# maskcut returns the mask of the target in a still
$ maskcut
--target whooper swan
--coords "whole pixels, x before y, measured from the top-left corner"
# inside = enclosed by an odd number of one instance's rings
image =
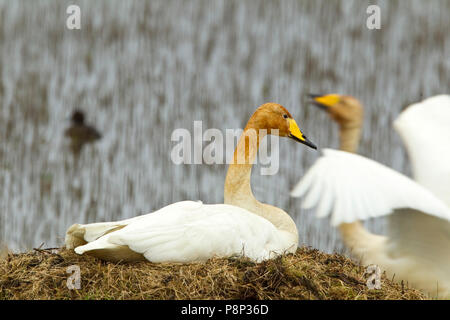
[[[364,265],[375,264],[387,272],[388,276],[422,290],[437,298],[450,298],[450,96],[444,95],[436,96],[410,106],[394,121],[394,126],[405,144],[412,166],[415,181],[376,162],[348,152],[356,152],[359,141],[362,122],[362,106],[354,97],[333,95],[313,96],[315,103],[325,109],[334,120],[339,123],[341,151],[327,149],[293,190],[291,196],[304,196],[302,207],[307,208],[317,207],[316,211],[317,217],[324,217],[331,214],[332,225],[338,226],[345,244]],[[388,214],[387,234],[383,236],[370,233],[357,221]]]
[[[224,198],[225,204],[206,205],[196,201],[185,201],[174,203],[152,213],[121,221],[82,225],[76,224],[70,227],[66,234],[66,248],[75,248],[75,252],[79,254],[85,253],[108,261],[133,261],[146,259],[152,262],[184,262],[203,261],[214,256],[223,257],[235,255],[244,255],[255,261],[259,261],[270,258],[277,254],[296,251],[298,243],[298,232],[294,222],[287,213],[280,209],[257,201],[252,193],[250,183],[251,169],[261,140],[266,134],[270,134],[288,137],[311,147],[316,148],[302,133],[288,111],[279,104],[267,103],[258,108],[248,122],[235,150],[233,163],[229,167],[225,182]]]

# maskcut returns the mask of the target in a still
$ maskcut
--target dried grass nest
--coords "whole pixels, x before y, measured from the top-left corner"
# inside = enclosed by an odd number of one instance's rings
[[[214,258],[202,263],[183,264],[175,263],[161,263],[157,264],[148,262],[126,263],[108,263],[89,256],[79,256],[72,251],[64,249],[35,249],[31,252],[14,254],[10,253],[0,260],[0,299],[327,299],[426,299],[426,296],[419,291],[391,281],[383,275],[381,281],[381,289],[369,289],[366,284],[368,276],[365,272],[366,268],[339,254],[327,254],[314,249],[302,247],[294,254],[286,254],[272,260],[256,263],[244,258]],[[79,266],[81,274],[80,289],[68,289],[67,280],[71,273],[66,270],[73,265]]]

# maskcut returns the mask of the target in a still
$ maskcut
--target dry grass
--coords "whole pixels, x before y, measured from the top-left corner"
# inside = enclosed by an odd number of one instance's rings
[[[56,254],[49,250],[36,250],[28,253],[10,254],[0,262],[0,299],[425,299],[424,295],[417,291],[391,282],[383,276],[381,290],[368,290],[363,267],[338,254],[329,255],[314,249],[300,248],[296,253],[283,256],[276,259],[257,264],[243,258],[211,259],[205,263],[185,264],[164,263],[158,264],[143,262],[128,264],[107,263],[89,256],[79,256],[71,251],[60,249]],[[81,270],[81,290],[69,290],[66,285],[66,280],[70,274],[66,273],[67,266],[78,265]]]

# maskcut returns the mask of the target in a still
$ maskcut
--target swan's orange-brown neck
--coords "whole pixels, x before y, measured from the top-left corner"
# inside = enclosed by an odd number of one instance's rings
[[[250,184],[252,166],[257,154],[260,142],[265,136],[267,131],[262,126],[261,121],[258,121],[258,114],[255,113],[250,119],[245,128],[239,140],[236,148],[234,152],[233,161],[229,166],[225,181],[224,194],[224,203],[229,204],[238,205],[243,202],[249,202],[250,199],[255,199],[251,189],[251,182]]]
[[[224,193],[224,203],[244,208],[270,221],[276,228],[289,232],[298,243],[298,232],[295,223],[289,215],[279,208],[259,202],[254,196],[251,187],[251,173],[253,164],[257,154],[260,142],[266,135],[270,133],[266,119],[267,115],[264,110],[257,110],[249,120],[239,140],[234,153],[233,161],[229,166],[225,180]]]
[[[357,125],[349,126],[340,125],[339,129],[340,145],[340,150],[341,150],[353,153],[357,153],[361,135],[361,125]]]

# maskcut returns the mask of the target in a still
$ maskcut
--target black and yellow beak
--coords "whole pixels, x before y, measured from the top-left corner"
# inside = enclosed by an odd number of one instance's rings
[[[337,94],[329,94],[325,95],[317,94],[308,94],[308,97],[311,98],[311,103],[316,106],[323,110],[327,111],[331,107],[332,107],[338,103],[341,97]]]
[[[289,119],[289,138],[291,138],[296,141],[306,145],[314,149],[317,149],[317,146],[313,143],[305,136],[303,134],[299,128],[295,120],[293,119]]]

